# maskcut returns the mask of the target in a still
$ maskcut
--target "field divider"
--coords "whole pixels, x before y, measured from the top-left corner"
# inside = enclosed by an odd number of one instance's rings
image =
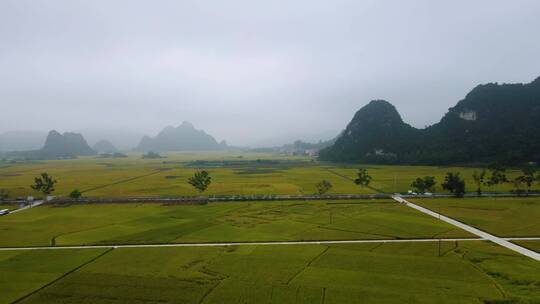
[[[321,245],[344,244],[382,243],[403,243],[416,242],[420,243],[431,242],[445,242],[468,241],[486,241],[486,239],[480,238],[443,238],[437,239],[421,238],[419,239],[372,239],[350,240],[328,240],[306,241],[278,241],[256,242],[230,242],[208,243],[176,243],[154,244],[121,244],[99,245],[82,245],[42,246],[14,247],[0,247],[0,251],[33,250],[51,250],[74,249],[81,249],[112,248],[116,249],[127,248],[149,248],[172,247],[216,247],[239,246],[251,246],[294,245]],[[508,241],[513,240],[540,240],[540,237],[534,238],[528,237],[526,238],[504,238]]]
[[[150,176],[155,175],[164,171],[163,169],[156,169],[156,170],[150,173],[144,174],[145,175],[136,176],[120,180],[117,181],[109,184],[101,185],[86,189],[81,191],[81,193],[89,192],[107,187],[116,185],[129,182],[135,180],[146,177]]]
[[[351,178],[347,176],[335,171],[328,168],[325,168],[325,170],[335,175],[350,181],[354,183],[354,179]],[[379,189],[372,186],[367,185],[365,187],[379,193],[385,193],[384,191]]]
[[[391,197],[398,202],[423,213],[439,219],[440,220],[455,226],[476,235],[485,240],[487,240],[531,258],[540,261],[540,253],[530,250],[526,248],[510,242],[509,240],[515,240],[515,238],[500,238],[496,236],[471,226],[452,218],[446,216],[410,202],[401,197],[396,195]]]
[[[375,243],[384,243],[435,242],[477,241],[488,241],[488,239],[482,238],[418,238],[416,239],[367,239],[345,240],[326,240],[304,241],[277,241],[255,242],[230,242],[208,243],[176,243],[154,244],[121,244],[99,245],[82,245],[42,246],[12,247],[0,247],[0,251],[33,250],[51,250],[74,249],[81,249],[112,248],[116,249],[125,248],[148,248],[171,247],[215,247],[238,246],[283,245],[313,245],[352,244]],[[501,240],[510,241],[540,241],[540,237],[511,237],[507,238],[500,238]]]
[[[48,283],[33,291],[27,294],[12,302],[10,303],[12,304],[19,303],[24,300],[42,290],[54,284],[62,279],[78,270],[87,265],[95,261],[113,250],[115,248],[109,248],[109,249],[98,255],[85,262],[71,270],[63,274],[57,278]]]

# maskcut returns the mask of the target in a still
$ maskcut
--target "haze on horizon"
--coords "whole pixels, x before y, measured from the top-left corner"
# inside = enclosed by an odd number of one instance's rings
[[[373,99],[385,99],[395,105],[406,122],[420,128],[437,122],[447,110],[478,84],[492,82],[506,83],[529,82],[540,76],[540,42],[538,38],[540,2],[532,0],[506,1],[363,1],[140,1],[3,0],[0,4],[0,100],[2,111],[0,133],[13,130],[40,130],[79,131],[92,130],[106,134],[111,130],[120,130],[125,133],[153,135],[167,125],[178,125],[185,121],[232,145],[266,146],[283,144],[298,139],[312,141],[328,139],[340,133],[358,109]]]

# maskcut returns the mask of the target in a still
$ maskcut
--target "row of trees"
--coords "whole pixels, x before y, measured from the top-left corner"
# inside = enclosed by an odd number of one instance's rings
[[[474,171],[472,175],[472,179],[474,183],[476,192],[480,197],[484,186],[491,187],[511,182],[514,186],[515,192],[520,193],[524,192],[523,188],[526,188],[525,192],[528,194],[531,188],[536,181],[540,181],[540,174],[536,175],[537,171],[534,167],[528,166],[521,169],[521,174],[512,180],[509,180],[506,174],[506,169],[500,166],[494,165],[480,171]],[[459,197],[463,196],[465,192],[465,182],[458,172],[448,172],[445,177],[444,183],[441,184],[441,187],[446,190]],[[411,187],[417,191],[422,193],[429,192],[433,192],[436,182],[434,176],[426,176],[422,178],[418,178],[412,182]]]

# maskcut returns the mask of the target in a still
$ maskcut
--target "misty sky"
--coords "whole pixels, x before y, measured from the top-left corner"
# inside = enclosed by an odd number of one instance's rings
[[[229,144],[255,146],[281,144],[298,138],[308,140],[328,139],[343,129],[358,109],[373,99],[385,99],[396,105],[405,121],[419,128],[437,122],[443,114],[477,84],[489,82],[529,82],[540,75],[540,1],[397,1],[316,1],[312,0],[292,1],[195,1],[0,0],[0,132],[12,130],[119,130],[152,135],[167,125],[177,125],[186,120]]]

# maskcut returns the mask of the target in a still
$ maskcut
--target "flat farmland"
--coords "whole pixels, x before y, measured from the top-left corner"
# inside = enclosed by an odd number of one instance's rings
[[[540,300],[538,289],[540,266],[537,262],[486,242],[476,241],[442,242],[440,250],[437,243],[384,244],[265,246],[239,246],[203,248],[146,248],[110,250],[93,261],[75,269],[60,279],[51,276],[54,282],[23,299],[20,303],[252,303],[433,303],[534,303]],[[0,261],[0,267],[17,273],[19,280],[9,284],[19,287],[8,291],[8,298],[2,296],[0,303],[6,303],[37,286],[29,287],[36,263],[48,264],[65,256],[62,250],[39,250],[31,253],[7,252],[8,257]],[[93,252],[81,258],[82,262],[104,252]]]
[[[82,190],[85,197],[156,197],[189,196],[197,195],[196,191],[187,183],[187,179],[199,168],[209,171],[213,181],[204,195],[310,195],[316,192],[316,184],[324,179],[330,181],[333,187],[328,194],[371,194],[379,191],[391,193],[396,192],[405,192],[410,189],[411,182],[418,177],[429,175],[435,176],[437,180],[437,192],[445,192],[439,187],[447,171],[460,172],[468,183],[468,191],[472,191],[471,175],[475,168],[422,166],[338,166],[317,162],[305,157],[286,157],[267,154],[201,153],[175,153],[161,159],[142,159],[140,154],[132,154],[129,158],[113,159],[86,157],[71,160],[39,161],[24,163],[8,164],[0,167],[0,188],[9,191],[11,197],[32,195],[41,196],[30,188],[35,176],[46,171],[58,181],[54,194],[58,196],[66,196],[74,189]],[[353,181],[359,167],[366,167],[373,178],[370,188],[357,186]],[[484,189],[488,191],[509,191],[513,187],[509,184]],[[510,170],[507,175],[511,178],[519,173]]]
[[[57,205],[45,205],[0,218],[0,230],[2,234],[0,246],[39,246],[62,245],[118,244],[174,243],[199,242],[238,242],[261,241],[374,239],[468,237],[473,237],[466,232],[389,200],[350,200],[345,201],[302,201],[210,203],[206,205],[174,205],[166,206],[150,203]]]
[[[330,181],[333,186],[329,194],[364,194],[375,193],[371,189],[355,185],[352,181],[329,172],[326,168],[306,158],[297,157],[285,158],[258,154],[246,156],[222,155],[217,153],[198,155],[196,162],[191,154],[174,154],[162,159],[141,159],[139,155],[132,155],[128,158],[120,159],[82,158],[71,160],[48,161],[17,164],[0,168],[0,188],[9,191],[11,197],[32,195],[41,196],[30,188],[35,176],[45,171],[58,180],[55,195],[66,196],[74,189],[82,190],[85,197],[103,197],[150,196],[154,197],[169,196],[188,196],[197,195],[197,191],[186,182],[198,168],[208,170],[213,181],[205,195],[245,195],[268,194],[299,195],[316,193],[316,184],[324,179]],[[255,157],[267,157],[261,159]]]
[[[95,258],[107,250],[101,249],[94,249],[76,250],[67,249],[59,251],[0,251],[0,303],[10,303],[53,282],[69,272],[79,267]]]
[[[540,241],[534,241],[531,240],[527,241],[512,241],[515,243],[519,245],[527,248],[540,253]]]
[[[466,182],[466,192],[472,192],[476,191],[472,178],[473,172],[483,170],[478,168],[464,167],[428,166],[405,166],[383,165],[349,165],[347,166],[335,167],[331,170],[352,179],[355,178],[359,167],[367,169],[369,173],[373,178],[370,186],[383,192],[390,193],[398,192],[403,193],[411,189],[411,184],[417,177],[434,176],[436,180],[435,192],[446,192],[441,186],[447,172],[459,172]],[[507,192],[513,189],[512,183],[507,183],[490,187],[484,186],[483,191]],[[509,170],[505,173],[509,179],[513,179],[521,173],[516,170]]]
[[[485,231],[501,237],[535,237],[540,236],[540,198],[536,197],[524,197],[522,198],[494,198],[438,199],[420,199],[410,200],[417,204],[443,214]]]

